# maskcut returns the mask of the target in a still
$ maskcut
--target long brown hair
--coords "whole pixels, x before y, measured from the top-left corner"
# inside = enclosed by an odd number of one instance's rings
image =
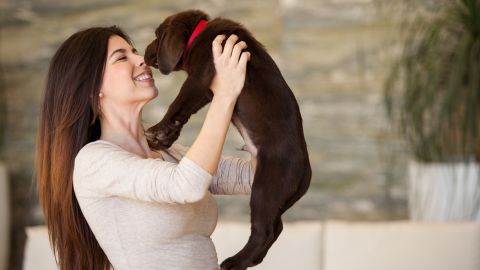
[[[73,191],[72,177],[75,157],[81,148],[89,142],[96,140],[100,137],[99,103],[98,96],[103,76],[108,49],[109,38],[114,35],[118,35],[131,44],[129,37],[117,26],[90,28],[76,33],[69,37],[60,47],[51,60],[47,80],[43,106],[41,113],[37,138],[36,168],[38,193],[48,229],[50,241],[58,265],[61,270],[100,269],[109,269],[110,262],[95,238],[82,213]]]

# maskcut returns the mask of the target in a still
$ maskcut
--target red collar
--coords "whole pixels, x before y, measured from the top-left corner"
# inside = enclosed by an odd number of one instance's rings
[[[185,51],[183,55],[183,63],[184,65],[189,52],[189,48],[191,44],[200,32],[205,28],[207,24],[207,20],[202,19],[196,26],[193,32],[190,37],[186,46]]]

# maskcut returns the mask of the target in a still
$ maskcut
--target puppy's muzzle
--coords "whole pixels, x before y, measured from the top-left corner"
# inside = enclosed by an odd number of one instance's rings
[[[145,62],[147,65],[155,68],[158,69],[157,57],[156,56],[157,40],[154,41],[148,45],[145,51],[145,55],[144,58]]]

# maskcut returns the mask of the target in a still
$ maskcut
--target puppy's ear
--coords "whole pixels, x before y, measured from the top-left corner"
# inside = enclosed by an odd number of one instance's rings
[[[170,25],[165,31],[161,40],[160,39],[161,44],[157,48],[157,61],[159,69],[162,73],[166,75],[170,73],[177,65],[181,59],[186,46],[186,38],[184,32]]]

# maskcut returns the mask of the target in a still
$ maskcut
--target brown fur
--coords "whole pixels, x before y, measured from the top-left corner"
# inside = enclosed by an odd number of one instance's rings
[[[311,169],[298,105],[293,94],[275,63],[260,43],[241,25],[230,20],[219,18],[209,21],[207,25],[191,44],[186,62],[183,64],[182,58],[187,42],[197,23],[202,19],[209,19],[207,15],[200,11],[185,11],[166,18],[155,31],[156,39],[146,48],[145,59],[147,64],[159,69],[164,74],[179,70],[185,70],[189,75],[176,98],[170,106],[165,116],[159,123],[148,130],[147,135],[151,147],[170,146],[179,136],[182,126],[188,121],[189,117],[211,101],[213,94],[209,87],[215,72],[211,47],[213,39],[220,34],[230,35],[235,34],[239,36],[239,40],[245,41],[252,56],[247,66],[247,75],[244,88],[239,96],[234,110],[233,119],[237,119],[246,130],[258,150],[256,171],[253,184],[250,204],[251,208],[251,235],[248,242],[240,252],[224,261],[221,265],[222,269],[245,269],[261,262],[271,246],[282,231],[281,215],[297,201],[308,189],[311,177]],[[238,130],[239,123],[234,122]]]

